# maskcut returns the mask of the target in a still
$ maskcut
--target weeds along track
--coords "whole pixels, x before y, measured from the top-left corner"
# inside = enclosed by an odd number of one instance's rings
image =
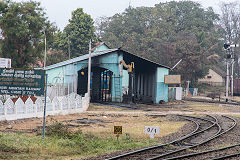
[[[175,156],[181,153],[182,154],[186,154],[185,151],[193,148],[197,148],[197,146],[201,145],[217,137],[226,132],[232,128],[232,124],[231,126],[222,124],[224,127],[222,128],[217,118],[212,116],[208,115],[205,117],[199,117],[185,116],[179,115],[179,117],[183,118],[186,120],[190,121],[195,125],[195,129],[190,133],[182,137],[176,139],[168,143],[142,149],[131,152],[126,153],[119,155],[118,156],[109,158],[108,160],[124,159],[134,160],[157,159],[161,159],[168,158],[171,156]],[[226,119],[227,119],[231,121],[231,125],[233,122],[236,126],[236,121],[232,122],[234,120],[227,117],[220,117]]]

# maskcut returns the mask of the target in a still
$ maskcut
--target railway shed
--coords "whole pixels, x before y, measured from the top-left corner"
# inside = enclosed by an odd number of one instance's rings
[[[119,48],[115,49],[111,49],[101,41],[93,51],[91,55],[92,59],[91,68],[91,102],[129,102],[150,103],[168,102],[168,85],[164,83],[164,76],[169,74],[169,67],[165,66],[132,54]],[[81,95],[87,94],[88,70],[88,64],[89,54],[84,55],[55,64],[46,67],[46,70],[48,77],[47,81],[48,85],[48,92],[52,92],[49,94],[68,94],[74,92]]]

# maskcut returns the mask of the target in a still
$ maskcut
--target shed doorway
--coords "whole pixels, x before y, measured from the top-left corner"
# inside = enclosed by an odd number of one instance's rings
[[[112,88],[111,84],[113,72],[109,70],[104,68],[98,67],[92,67],[91,72],[90,86],[91,102],[111,102],[112,100]],[[77,93],[81,95],[85,95],[83,94],[87,93],[88,79],[88,68],[84,68],[84,69],[78,71],[78,76]]]

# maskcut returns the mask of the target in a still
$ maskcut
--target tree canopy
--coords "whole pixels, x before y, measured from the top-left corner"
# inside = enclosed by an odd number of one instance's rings
[[[99,23],[98,30],[97,32],[101,39],[113,47],[121,47],[133,53],[147,58],[165,65],[172,66],[181,59],[183,59],[182,63],[173,72],[183,73],[183,80],[190,80],[195,81],[199,78],[203,77],[208,71],[208,67],[211,63],[211,61],[208,57],[215,54],[221,55],[222,42],[218,39],[222,36],[222,29],[217,26],[216,23],[219,19],[219,15],[215,14],[212,8],[203,9],[201,5],[195,2],[189,1],[182,1],[178,2],[172,1],[170,2],[156,4],[155,7],[143,7],[135,8],[129,7],[121,14],[117,14],[111,17],[105,19]],[[189,69],[187,73],[185,69]]]
[[[199,3],[190,1],[181,1],[177,2],[173,1],[157,4],[153,7],[142,7],[134,8],[130,6],[123,13],[117,14],[111,17],[106,17],[99,19],[95,31],[94,26],[94,22],[90,15],[84,13],[81,7],[72,12],[71,18],[63,31],[58,30],[47,20],[44,10],[40,7],[40,3],[31,1],[18,3],[10,0],[5,0],[0,3],[0,57],[12,58],[12,66],[21,68],[32,66],[43,59],[44,41],[44,32],[46,33],[48,50],[47,63],[48,65],[62,61],[66,59],[70,56],[71,58],[88,53],[88,44],[90,40],[97,41],[97,37],[113,48],[121,47],[130,52],[168,66],[172,67],[182,58],[182,62],[171,72],[174,74],[182,74],[182,79],[194,81],[204,76],[208,71],[209,66],[214,65],[223,66],[224,54],[222,50],[223,42],[222,38],[230,43],[239,43],[239,9],[235,3],[226,4],[222,3],[222,17],[215,13],[211,7],[206,9],[202,7]]]
[[[31,65],[36,63],[42,56],[44,45],[44,30],[49,38],[54,31],[54,27],[50,23],[45,16],[45,12],[43,10],[40,6],[40,3],[35,2],[31,1],[27,2],[21,2],[19,3],[8,0],[4,0],[3,2],[0,2],[0,22],[1,34],[2,38],[0,44],[2,52],[1,56],[5,58],[12,58],[12,66],[20,68],[27,67],[31,66]]]
[[[74,57],[86,54],[88,53],[88,46],[90,39],[96,40],[96,35],[95,37],[94,30],[93,19],[88,14],[84,13],[82,8],[79,8],[72,12],[72,16],[70,20],[69,19],[69,24],[66,26],[62,32],[60,30],[55,36],[55,40],[53,44],[53,48],[63,50],[64,52],[69,54],[69,49],[70,51],[70,57]]]

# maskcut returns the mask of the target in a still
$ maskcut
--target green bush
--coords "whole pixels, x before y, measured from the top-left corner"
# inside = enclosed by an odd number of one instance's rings
[[[137,142],[133,140],[128,136],[121,135],[118,139],[112,135],[107,138],[98,137],[88,133],[83,133],[80,129],[76,132],[71,132],[68,127],[58,122],[53,123],[53,124],[46,127],[46,136],[43,141],[41,136],[30,136],[22,134],[16,134],[10,133],[8,134],[0,132],[0,159],[59,159],[68,157],[68,158],[80,156],[81,157],[94,156],[102,154],[119,150],[128,149],[138,148],[142,147],[156,144],[156,141]]]
[[[71,134],[71,133],[68,128],[61,123],[59,122],[55,122],[54,124],[47,126],[46,127],[46,133],[44,133],[48,136],[53,136],[66,137],[66,138],[70,136]]]

